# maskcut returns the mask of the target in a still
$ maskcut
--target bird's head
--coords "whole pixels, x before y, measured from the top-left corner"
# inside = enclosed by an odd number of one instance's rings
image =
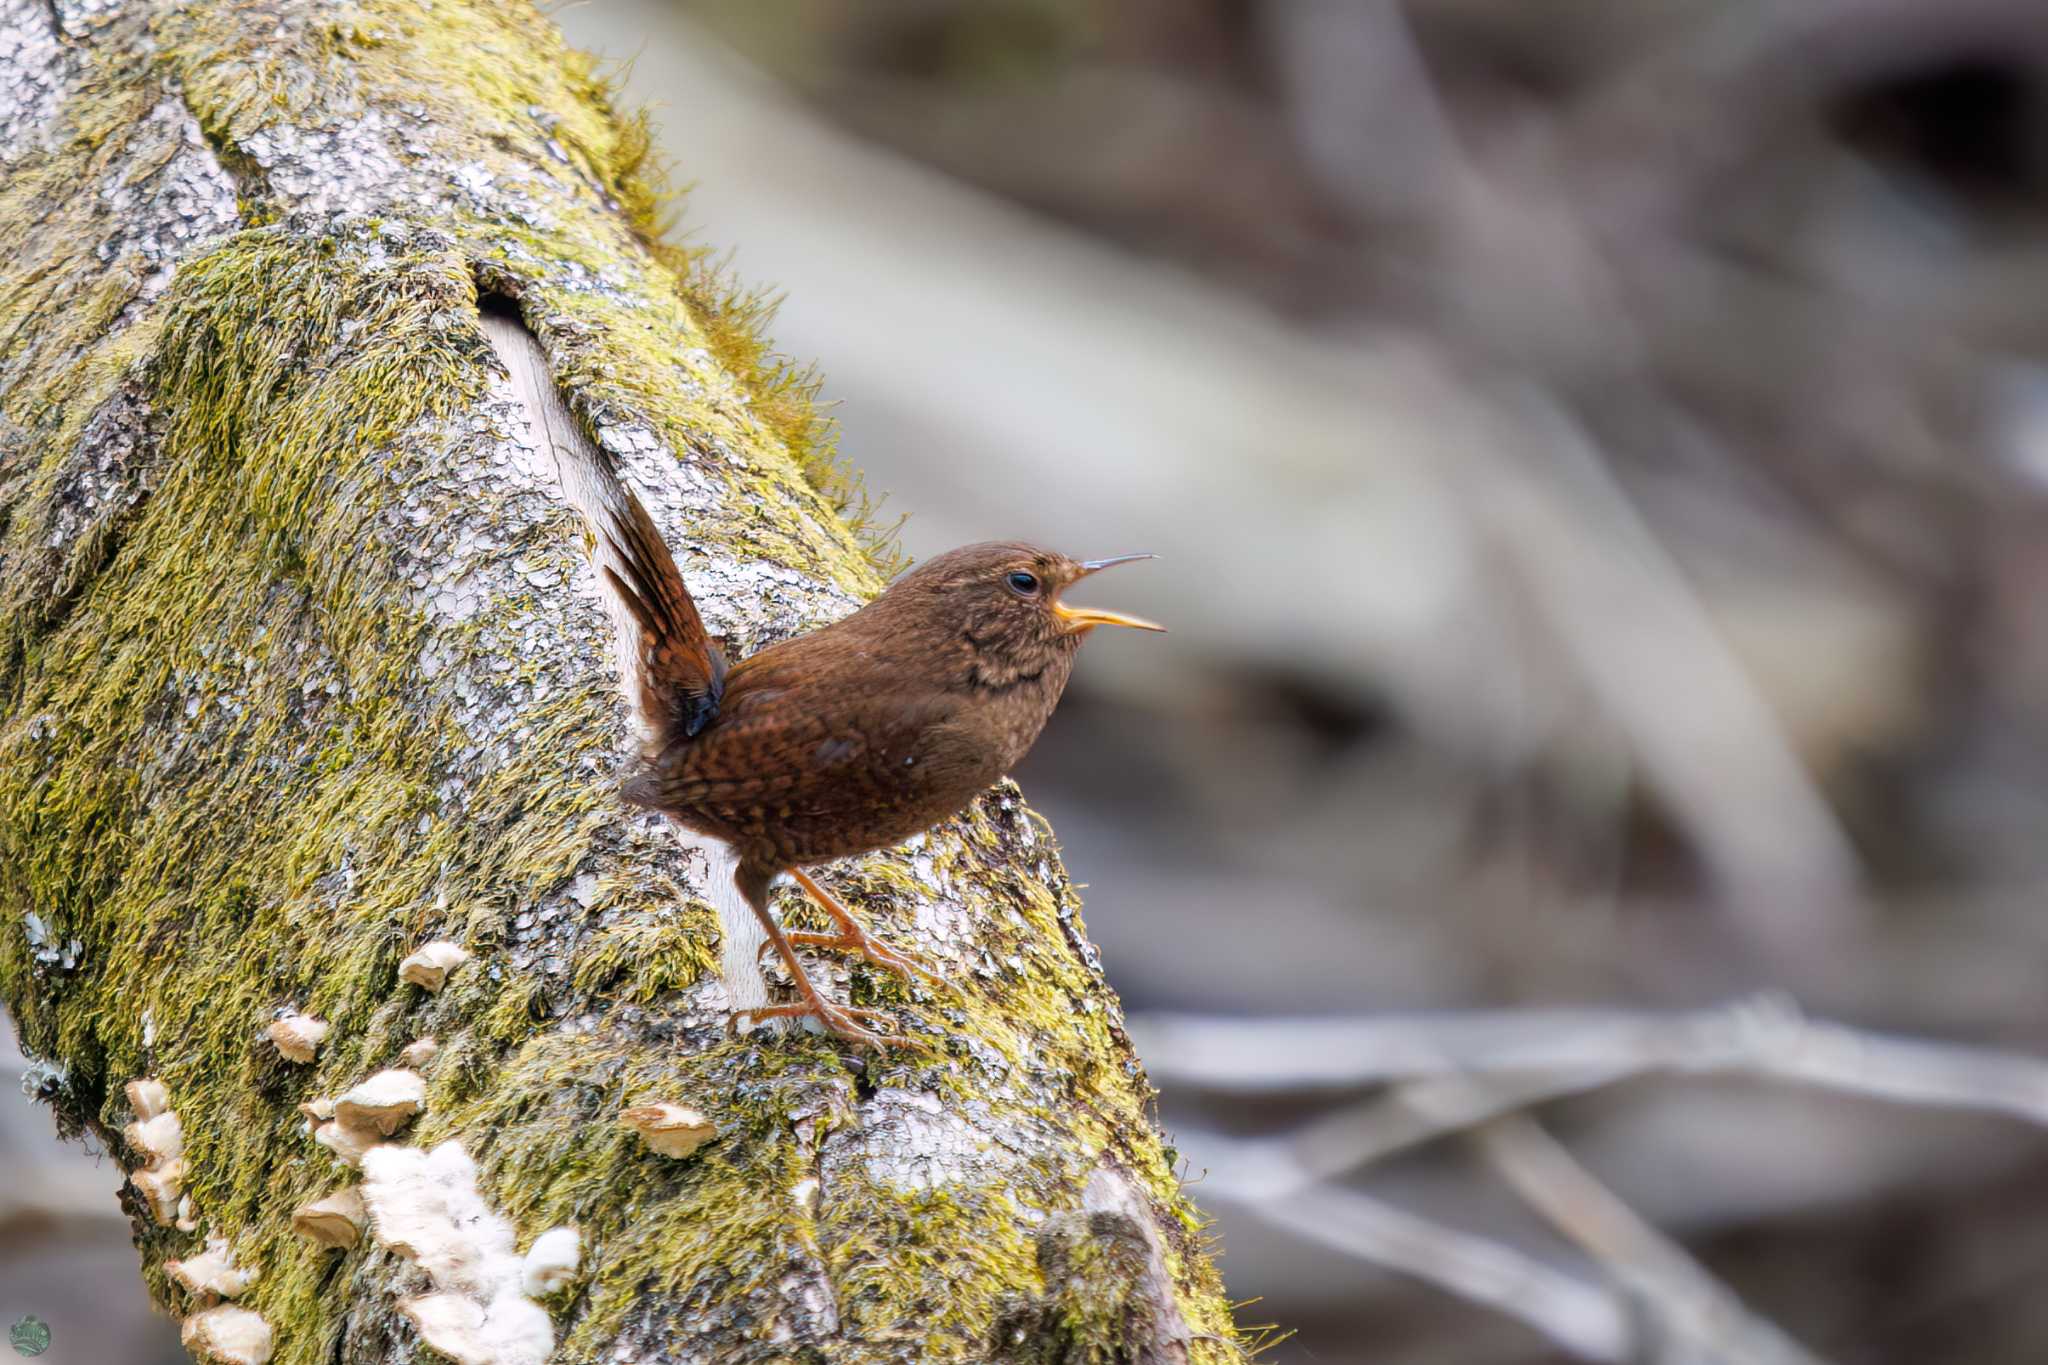
[[[1143,554],[1080,562],[1021,542],[991,542],[960,547],[924,562],[893,585],[888,595],[918,602],[924,619],[949,631],[974,656],[977,680],[997,685],[1039,673],[1054,660],[1069,658],[1083,637],[1100,624],[1163,632],[1164,626],[1124,613],[1067,604],[1062,593],[1081,579],[1116,564],[1153,557]]]

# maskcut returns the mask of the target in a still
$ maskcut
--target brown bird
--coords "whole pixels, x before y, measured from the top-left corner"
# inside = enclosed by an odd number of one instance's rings
[[[1063,603],[1063,590],[1100,569],[1149,554],[1082,562],[1022,543],[977,543],[939,555],[899,578],[878,599],[836,623],[763,649],[730,668],[710,639],[665,543],[637,498],[616,484],[595,521],[599,572],[624,610],[626,687],[640,721],[640,754],[623,783],[625,798],[731,847],[736,889],[795,982],[800,1001],[735,1011],[755,1016],[812,1016],[839,1037],[875,1045],[905,1041],[865,1026],[879,1014],[834,1003],[815,988],[793,949],[800,945],[855,952],[881,967],[949,982],[914,955],[879,942],[803,869],[899,843],[961,810],[1023,758],[1046,724],[1068,680],[1080,642],[1097,624],[1163,630],[1141,618]],[[784,932],[769,911],[770,884],[787,872],[839,927],[834,934]]]

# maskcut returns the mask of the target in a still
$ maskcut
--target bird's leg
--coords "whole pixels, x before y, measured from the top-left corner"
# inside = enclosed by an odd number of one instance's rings
[[[772,1017],[815,1017],[835,1036],[881,1049],[890,1046],[912,1046],[911,1040],[899,1035],[876,1032],[864,1026],[867,1020],[888,1020],[889,1016],[873,1011],[834,1004],[817,990],[797,957],[789,938],[775,920],[766,903],[764,886],[760,895],[748,895],[747,900],[804,1000],[789,1004],[758,1007],[738,1012],[756,1019]]]
[[[957,996],[965,996],[960,988],[919,954],[893,947],[869,935],[850,910],[800,868],[791,868],[791,874],[805,892],[830,915],[839,927],[837,934],[792,931],[787,936],[793,944],[856,952],[873,964],[896,972],[906,978],[916,975]]]

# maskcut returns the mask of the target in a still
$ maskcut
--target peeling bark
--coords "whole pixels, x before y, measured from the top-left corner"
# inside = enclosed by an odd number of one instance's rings
[[[177,1190],[130,1194],[146,1284],[206,1353],[300,1365],[413,1359],[422,1349],[466,1360],[1221,1360],[1236,1356],[1219,1285],[1148,1113],[1146,1088],[1050,839],[1008,783],[913,845],[826,870],[837,891],[969,986],[966,1002],[936,999],[837,960],[816,967],[841,995],[892,1010],[927,1049],[870,1058],[806,1032],[729,1033],[719,925],[702,855],[616,801],[610,777],[626,724],[613,691],[612,637],[559,474],[479,317],[480,293],[514,300],[563,411],[663,526],[710,627],[739,654],[846,613],[879,587],[869,546],[841,519],[813,446],[817,420],[751,329],[752,308],[655,240],[641,136],[614,117],[588,67],[525,7],[387,0],[341,8],[298,0],[142,5],[0,0],[0,987],[62,1125],[94,1129],[129,1169],[163,1181],[130,1095],[156,1095],[182,1129]],[[676,1157],[648,1146],[622,1114],[664,1104],[695,1111],[716,1135]],[[366,1079],[418,1071],[419,1113],[352,1125]],[[357,1208],[358,1161],[382,1174],[360,1238],[346,1216],[294,1232],[297,1210]],[[324,1020],[317,1048],[280,1053],[274,1023]],[[230,1309],[188,1267],[202,1255],[236,1271]],[[405,962],[433,942],[454,945],[430,983]],[[1085,1256],[1094,1229],[1119,1250]]]

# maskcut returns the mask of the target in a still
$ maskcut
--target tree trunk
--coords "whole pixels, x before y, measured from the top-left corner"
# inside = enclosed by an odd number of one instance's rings
[[[848,611],[878,587],[873,545],[844,522],[809,394],[764,349],[755,305],[655,238],[642,131],[615,118],[589,68],[528,8],[485,0],[220,0],[192,5],[0,0],[0,988],[62,1125],[93,1130],[122,1160],[147,1283],[203,1354],[291,1363],[412,1359],[422,1343],[463,1362],[817,1360],[1185,1361],[1236,1357],[1221,1290],[1146,1107],[1149,1095],[1046,831],[1007,783],[913,846],[826,870],[883,933],[938,958],[967,989],[959,1002],[835,961],[816,968],[845,997],[891,1010],[928,1049],[871,1056],[802,1030],[732,1034],[704,859],[616,799],[611,768],[625,741],[606,621],[562,474],[574,459],[635,485],[672,544],[709,625],[735,656]],[[664,1104],[699,1112],[717,1134],[688,1156],[659,1153],[620,1115]],[[407,960],[435,941],[462,948],[437,963]],[[507,301],[487,330],[479,299]],[[326,1213],[293,1211],[349,1189]]]

